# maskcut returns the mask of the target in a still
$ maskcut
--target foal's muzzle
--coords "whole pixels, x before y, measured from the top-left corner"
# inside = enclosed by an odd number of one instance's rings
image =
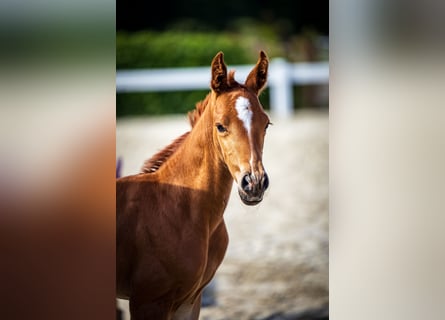
[[[249,205],[255,205],[262,201],[264,192],[268,188],[269,184],[269,179],[267,174],[265,173],[262,175],[257,176],[250,173],[244,175],[239,183],[238,191],[240,197],[244,204]]]

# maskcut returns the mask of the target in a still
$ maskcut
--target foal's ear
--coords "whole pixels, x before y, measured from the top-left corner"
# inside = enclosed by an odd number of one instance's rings
[[[256,65],[249,74],[245,82],[246,87],[250,88],[252,90],[258,95],[260,94],[265,85],[267,80],[268,64],[269,64],[267,56],[264,51],[260,51],[260,55]]]
[[[228,85],[227,76],[227,68],[224,62],[223,56],[225,55],[221,51],[213,58],[211,66],[212,75],[211,83],[211,87],[215,92],[219,93],[227,89]]]

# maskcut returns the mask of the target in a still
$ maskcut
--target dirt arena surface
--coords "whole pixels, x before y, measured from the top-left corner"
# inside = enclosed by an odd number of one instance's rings
[[[309,319],[301,316],[306,310],[319,309],[327,311],[328,301],[328,250],[329,241],[328,226],[329,222],[328,148],[329,129],[328,124],[328,111],[307,110],[296,112],[294,117],[287,119],[271,119],[273,125],[269,127],[264,148],[263,162],[270,179],[270,186],[262,202],[253,208],[243,205],[234,186],[225,216],[229,237],[229,246],[224,260],[217,272],[213,282],[216,304],[201,309],[200,320],[248,320]],[[116,129],[116,155],[122,158],[122,174],[127,175],[139,172],[143,162],[172,141],[176,137],[190,129],[185,115],[174,116],[118,119]],[[128,319],[128,302],[119,300],[118,305],[127,312],[124,319]]]

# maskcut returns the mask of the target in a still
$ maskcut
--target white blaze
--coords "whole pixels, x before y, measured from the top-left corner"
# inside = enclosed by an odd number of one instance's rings
[[[235,105],[238,115],[238,117],[243,123],[248,133],[250,139],[250,132],[252,117],[252,112],[250,109],[250,103],[248,99],[244,97],[241,96],[237,98]]]
[[[251,151],[252,149],[250,131],[251,127],[252,117],[253,114],[250,108],[250,103],[248,99],[244,97],[241,96],[237,98],[235,105],[238,114],[238,118],[242,121],[247,131],[249,139],[249,143],[251,147]],[[253,169],[253,154],[251,154],[250,164],[252,171]]]

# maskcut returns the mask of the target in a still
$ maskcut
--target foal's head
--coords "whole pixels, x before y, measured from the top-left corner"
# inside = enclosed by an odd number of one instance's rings
[[[243,202],[248,205],[255,205],[262,201],[263,195],[269,184],[269,180],[262,163],[262,156],[264,140],[267,128],[269,124],[269,118],[263,109],[258,98],[261,91],[264,87],[267,79],[268,61],[266,54],[261,50],[259,60],[248,76],[244,84],[240,84],[234,80],[234,72],[227,73],[227,68],[223,59],[223,53],[219,52],[214,58],[211,66],[212,72],[210,102],[213,115],[213,139],[222,159],[226,165],[237,184],[240,197]]]

